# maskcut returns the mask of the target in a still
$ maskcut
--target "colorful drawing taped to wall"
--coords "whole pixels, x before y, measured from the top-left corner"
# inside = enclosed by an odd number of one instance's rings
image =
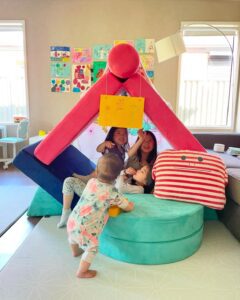
[[[145,39],[136,39],[135,42],[135,48],[138,52],[139,54],[141,53],[145,53],[146,43],[145,44]]]
[[[71,80],[68,78],[52,78],[51,81],[51,92],[70,92],[71,86]]]
[[[100,100],[100,106],[99,113],[98,124],[102,126],[110,126],[128,128],[142,128],[143,117],[144,109],[144,97],[115,96],[117,95],[101,95]]]
[[[101,45],[95,45],[93,48],[93,60],[96,61],[101,60],[106,61],[107,59],[108,54],[112,47],[112,45],[108,44],[105,44]]]
[[[90,48],[72,48],[72,62],[76,64],[91,64],[92,62],[92,49]]]
[[[115,46],[119,44],[129,44],[134,47],[134,41],[132,40],[115,40],[114,42],[114,46]]]
[[[155,40],[153,39],[146,39],[145,42],[146,44],[145,53],[154,53],[155,51],[155,46],[154,48],[155,42]]]
[[[106,67],[107,62],[105,61],[94,61],[93,64],[93,83],[95,83],[103,74]]]
[[[59,61],[66,62],[70,61],[70,47],[60,46],[51,46],[50,49],[50,60],[53,61]]]
[[[91,66],[90,64],[86,64],[84,65],[72,65],[72,91],[75,92],[82,92],[87,90],[91,85]]]
[[[140,54],[140,58],[142,65],[145,70],[153,70],[154,68],[154,56],[151,54]]]
[[[51,77],[55,78],[70,78],[71,76],[71,68],[69,63],[63,62],[51,62],[50,69],[51,67]]]
[[[146,73],[148,77],[151,81],[152,83],[154,80],[154,71],[152,70],[147,70]]]

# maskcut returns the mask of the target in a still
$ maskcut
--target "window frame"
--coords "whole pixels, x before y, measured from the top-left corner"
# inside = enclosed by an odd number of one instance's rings
[[[240,76],[239,72],[240,50],[240,22],[223,22],[197,21],[199,22],[193,21],[185,21],[181,23],[181,32],[183,32],[186,27],[195,25],[195,26],[199,25],[199,27],[202,25],[208,26],[214,29],[216,26],[216,30],[223,28],[229,28],[229,30],[234,30],[234,28],[238,30],[238,45],[235,56],[233,54],[233,62],[232,81],[233,79],[232,86],[233,86],[232,93],[232,112],[230,116],[231,120],[231,124],[229,127],[223,126],[217,127],[213,127],[207,126],[209,127],[186,126],[190,130],[193,132],[232,132],[236,130],[237,124],[237,111],[239,108],[240,103],[239,102],[239,86]],[[176,112],[179,117],[179,109],[180,109],[179,105],[180,95],[181,81],[181,77],[182,57],[180,56],[178,64],[178,86],[177,91]],[[221,34],[221,31],[218,32]]]
[[[16,26],[21,26],[23,35],[23,42],[24,68],[25,86],[26,105],[26,116],[29,120],[30,116],[29,105],[29,95],[28,82],[27,63],[27,56],[26,37],[26,29],[25,20],[1,20],[0,18],[0,27],[5,25],[6,27],[12,25],[14,28],[14,24]],[[13,124],[14,122],[13,120],[8,122],[5,122],[0,120],[0,124],[4,125]]]

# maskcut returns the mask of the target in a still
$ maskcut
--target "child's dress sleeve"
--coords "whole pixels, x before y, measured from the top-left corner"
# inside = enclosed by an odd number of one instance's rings
[[[110,202],[110,206],[116,205],[121,208],[124,209],[128,206],[129,202],[127,198],[125,197],[115,189],[113,190],[115,190],[111,196],[112,200]]]

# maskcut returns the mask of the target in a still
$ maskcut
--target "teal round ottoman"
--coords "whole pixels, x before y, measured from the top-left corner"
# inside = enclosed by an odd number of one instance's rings
[[[99,249],[100,253],[120,261],[137,264],[163,264],[170,263],[185,259],[197,251],[201,244],[203,231],[203,206],[201,205],[159,199],[149,194],[126,194],[127,198],[135,203],[134,211],[128,212],[124,212],[117,216],[109,219],[100,237],[100,244]]]

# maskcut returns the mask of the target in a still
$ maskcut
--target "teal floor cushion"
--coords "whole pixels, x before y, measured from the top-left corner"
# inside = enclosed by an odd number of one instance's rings
[[[32,217],[37,216],[46,216],[61,215],[62,209],[62,204],[61,204],[53,197],[50,194],[40,187],[38,187],[27,212],[27,215]]]
[[[120,261],[137,264],[161,264],[170,263],[185,259],[197,251],[201,244],[203,231],[203,222],[204,213],[203,206],[198,204],[194,204],[156,199],[153,195],[145,194],[128,194],[127,198],[135,203],[134,211],[128,212],[124,212],[116,217],[109,219],[100,238],[100,246],[99,251],[103,254]]]

